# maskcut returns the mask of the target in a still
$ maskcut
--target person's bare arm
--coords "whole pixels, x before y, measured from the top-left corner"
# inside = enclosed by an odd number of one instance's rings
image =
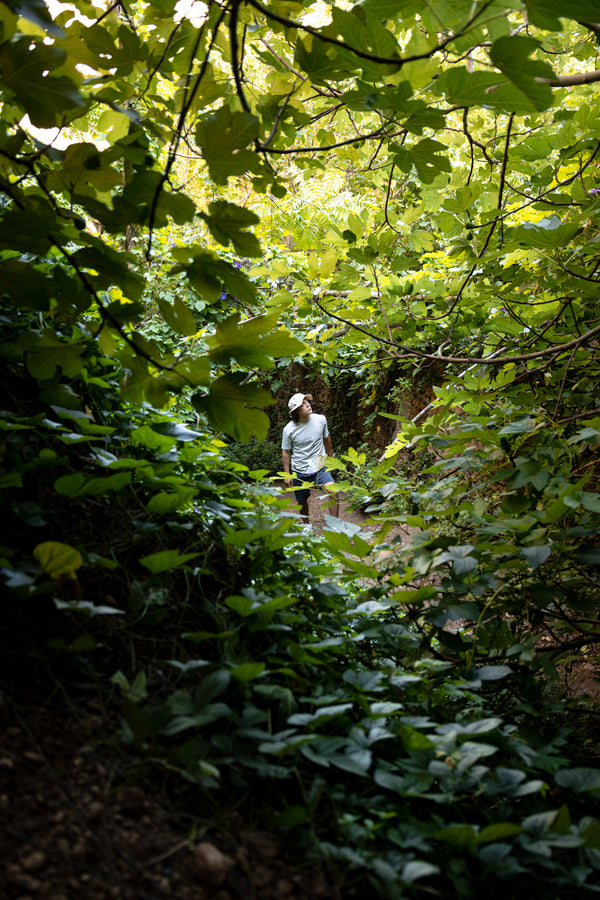
[[[323,441],[326,452],[328,457],[334,457],[334,453],[333,448],[331,437],[327,436]]]
[[[293,482],[291,475],[291,454],[289,450],[282,449],[282,467],[284,472],[290,474],[290,477],[284,479],[284,483],[288,488],[292,486]]]

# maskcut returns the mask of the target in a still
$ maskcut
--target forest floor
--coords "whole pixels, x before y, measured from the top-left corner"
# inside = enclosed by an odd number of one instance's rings
[[[145,782],[110,737],[118,729],[118,721],[109,722],[98,700],[74,701],[44,668],[42,658],[11,659],[5,653],[0,681],[0,900],[223,900],[327,900],[338,896],[335,886],[319,865],[292,857],[279,836],[257,829],[253,821],[245,821],[237,807],[240,798],[231,798],[230,807],[216,809],[205,795],[199,794],[198,805],[186,810],[156,779]],[[325,520],[319,503],[313,509],[315,529],[322,530]],[[365,517],[343,505],[344,520],[360,523]]]
[[[184,807],[177,797],[152,775],[144,779],[110,737],[119,724],[108,720],[98,700],[74,701],[45,673],[41,659],[32,658],[13,663],[0,682],[0,900],[194,900],[336,900],[340,895],[332,877],[317,864],[293,857],[278,835],[259,830],[253,821],[244,820],[239,798],[232,797],[229,807],[215,808],[206,794],[198,793],[193,809]],[[600,702],[595,670],[573,670],[569,676],[573,694],[590,693]],[[363,532],[376,527],[342,500],[340,514],[342,520],[360,525]],[[312,528],[318,532],[325,526],[324,511],[317,498],[311,500]],[[417,529],[399,527],[395,531],[408,537]]]

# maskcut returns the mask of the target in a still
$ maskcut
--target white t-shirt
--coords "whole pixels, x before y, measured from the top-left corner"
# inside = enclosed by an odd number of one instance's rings
[[[326,416],[312,413],[305,423],[289,421],[283,429],[282,440],[282,449],[291,451],[292,457],[292,468],[295,473],[313,474],[323,467],[326,454],[323,440],[329,436]]]

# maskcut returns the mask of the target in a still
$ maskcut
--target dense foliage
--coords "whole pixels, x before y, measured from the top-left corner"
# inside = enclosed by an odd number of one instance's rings
[[[266,824],[302,839],[306,852],[331,861],[332,892],[400,897],[419,894],[570,897],[594,891],[600,862],[600,823],[593,816],[600,786],[595,709],[564,695],[564,671],[574,662],[596,662],[598,643],[598,469],[598,154],[600,139],[597,2],[561,0],[368,0],[355,4],[247,1],[197,4],[186,12],[170,1],[95,7],[82,0],[62,6],[29,0],[0,7],[0,285],[2,582],[8,597],[1,633],[13,690],[40,653],[66,694],[101,693],[114,747],[209,798],[243,795]],[[304,537],[263,472],[234,459],[226,443],[266,437],[273,398],[292,362],[344,389],[371,445],[384,420],[396,422],[395,437],[375,461],[361,448],[342,446],[333,465],[337,480],[377,522],[377,532],[329,519],[322,537]],[[403,522],[414,534],[401,548],[396,526]],[[405,399],[418,394],[417,416]]]

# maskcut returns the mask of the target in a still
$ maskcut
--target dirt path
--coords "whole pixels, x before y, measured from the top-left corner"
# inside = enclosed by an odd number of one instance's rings
[[[344,494],[340,494],[339,518],[343,521],[360,526],[362,533],[375,532],[379,525],[367,515],[359,510],[355,509]],[[311,527],[318,533],[322,533],[326,525],[325,515],[330,513],[330,496],[315,491],[311,493],[309,500],[309,513]],[[402,545],[414,534],[418,533],[421,529],[398,522],[391,530],[388,536],[388,541],[395,539],[396,544]],[[293,491],[285,491],[281,481],[282,496],[289,500],[290,506],[297,504]]]

